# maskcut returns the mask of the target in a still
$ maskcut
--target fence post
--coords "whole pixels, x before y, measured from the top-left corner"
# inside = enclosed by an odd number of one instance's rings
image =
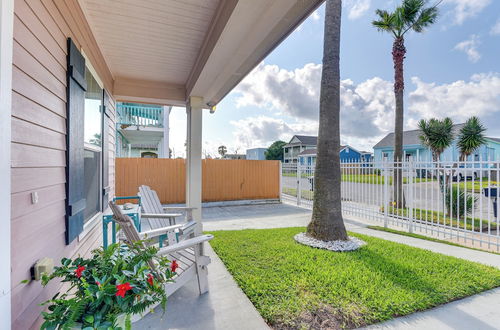
[[[282,161],[279,161],[279,202],[282,203],[283,185],[283,176]]]
[[[407,162],[408,172],[408,178],[407,182],[408,192],[408,199],[407,204],[409,219],[409,233],[413,233],[414,220],[413,203],[413,173],[414,169],[413,162],[411,159]]]
[[[382,167],[382,169],[384,177],[384,195],[383,199],[384,215],[384,227],[387,228],[388,226],[388,210],[390,206],[389,199],[389,174],[388,176],[389,170],[387,164],[387,162],[383,162]]]
[[[297,171],[296,169],[297,177],[297,205],[300,206],[301,204],[301,176],[302,176],[300,163],[298,161],[297,166]]]

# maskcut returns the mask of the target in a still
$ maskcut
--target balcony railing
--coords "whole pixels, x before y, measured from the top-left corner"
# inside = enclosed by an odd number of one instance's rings
[[[117,107],[117,124],[122,125],[146,126],[153,127],[163,127],[163,108],[155,106],[140,105],[118,104]]]

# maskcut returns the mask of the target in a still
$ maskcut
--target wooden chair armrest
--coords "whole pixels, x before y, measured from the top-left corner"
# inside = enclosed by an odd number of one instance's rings
[[[181,234],[184,236],[186,236],[192,233],[196,227],[196,221],[192,220],[187,222],[182,225],[183,227],[179,229],[180,234]]]
[[[143,232],[139,233],[142,239],[147,238],[151,238],[166,234],[166,233],[174,231],[178,229],[180,230],[184,225],[182,224],[176,224],[178,225],[174,225],[166,227],[156,229]]]
[[[178,212],[185,211],[186,213],[186,221],[190,221],[193,220],[193,210],[197,209],[198,208],[190,207],[163,207],[164,211],[169,211]]]
[[[156,214],[152,213],[142,213],[141,216],[141,218],[173,218],[182,216],[182,214],[178,213],[167,214],[163,213]]]
[[[204,235],[203,235],[188,239],[179,242],[160,249],[158,253],[159,256],[165,255],[171,253],[193,247],[199,244],[212,240],[215,236],[208,234]]]

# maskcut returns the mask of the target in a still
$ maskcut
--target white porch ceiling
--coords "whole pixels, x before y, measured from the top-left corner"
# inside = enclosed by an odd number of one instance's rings
[[[201,96],[206,103],[216,104],[252,69],[316,8],[321,4],[322,0],[104,0],[79,0],[94,35],[115,80],[113,93],[118,100],[141,101],[172,105],[184,105],[189,96]]]

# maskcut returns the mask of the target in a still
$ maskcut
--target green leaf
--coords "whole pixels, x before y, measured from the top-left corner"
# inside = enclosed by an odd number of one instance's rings
[[[88,323],[89,323],[93,324],[94,322],[94,317],[92,315],[88,315],[83,319]]]

